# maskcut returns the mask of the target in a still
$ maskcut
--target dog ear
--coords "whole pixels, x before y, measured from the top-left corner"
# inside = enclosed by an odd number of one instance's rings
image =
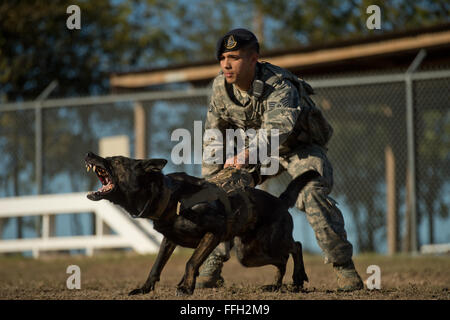
[[[141,165],[144,170],[144,171],[149,172],[161,171],[167,163],[167,160],[163,159],[149,159],[147,160],[143,160],[141,161]]]

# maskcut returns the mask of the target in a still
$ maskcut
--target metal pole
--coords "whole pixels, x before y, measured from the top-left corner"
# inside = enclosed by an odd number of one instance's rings
[[[411,250],[414,255],[418,251],[417,244],[417,212],[416,189],[416,158],[415,147],[414,104],[413,97],[412,74],[420,65],[426,55],[426,51],[422,48],[416,57],[405,73],[406,97],[406,112],[407,144],[407,160],[409,180],[409,190],[407,191],[409,194],[409,205],[411,216]]]
[[[42,137],[43,139],[42,130],[42,103],[58,85],[58,81],[53,80],[35,100],[35,119],[36,123],[35,130],[36,128],[35,137],[35,145],[36,151],[35,155],[36,175],[36,193],[41,195],[42,191],[42,162]]]
[[[42,109],[39,102],[38,104],[37,102],[35,110],[35,122],[36,120],[35,128],[36,132],[35,133],[35,154],[36,186],[36,194],[42,194]]]

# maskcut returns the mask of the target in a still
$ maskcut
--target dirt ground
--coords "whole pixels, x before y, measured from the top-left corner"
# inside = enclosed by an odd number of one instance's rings
[[[79,299],[154,299],[173,300],[177,299],[212,300],[299,300],[336,299],[393,300],[398,299],[407,300],[411,299],[428,300],[450,300],[450,256],[397,256],[392,258],[378,255],[361,255],[354,258],[357,269],[364,281],[372,275],[365,272],[369,265],[378,265],[381,270],[381,290],[366,289],[350,293],[336,292],[336,281],[331,265],[324,265],[321,256],[306,254],[304,258],[306,271],[310,280],[305,287],[305,292],[293,293],[283,288],[278,292],[264,292],[259,288],[265,284],[270,284],[275,274],[275,267],[246,268],[241,266],[234,255],[224,266],[223,275],[225,279],[225,286],[218,289],[197,289],[192,296],[179,298],[175,294],[175,287],[180,280],[191,251],[183,249],[173,255],[166,266],[154,291],[149,294],[129,297],[128,292],[143,284],[155,259],[154,255],[142,256],[130,253],[103,253],[90,258],[83,256],[49,256],[37,259],[18,257],[0,257],[0,299],[14,300],[21,299],[62,299],[66,300]],[[81,272],[81,289],[68,290],[65,284],[70,275],[66,273],[68,265],[79,265]],[[292,259],[290,259],[284,280],[286,284],[291,283],[292,269]]]

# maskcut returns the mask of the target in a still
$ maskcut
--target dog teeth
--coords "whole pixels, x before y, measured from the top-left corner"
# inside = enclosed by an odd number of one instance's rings
[[[101,167],[97,167],[96,165],[90,164],[86,164],[86,169],[88,173],[92,168],[92,171],[96,173],[99,176],[103,177],[108,178],[109,176],[106,170]]]

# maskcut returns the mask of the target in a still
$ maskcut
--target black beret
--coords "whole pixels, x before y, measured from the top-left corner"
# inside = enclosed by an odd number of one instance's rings
[[[242,28],[237,28],[239,29],[234,29],[230,31],[220,38],[216,46],[216,58],[220,61],[220,57],[223,52],[234,51],[246,46],[252,43],[257,43],[257,50],[259,54],[259,44],[257,39],[255,35],[250,31]]]

